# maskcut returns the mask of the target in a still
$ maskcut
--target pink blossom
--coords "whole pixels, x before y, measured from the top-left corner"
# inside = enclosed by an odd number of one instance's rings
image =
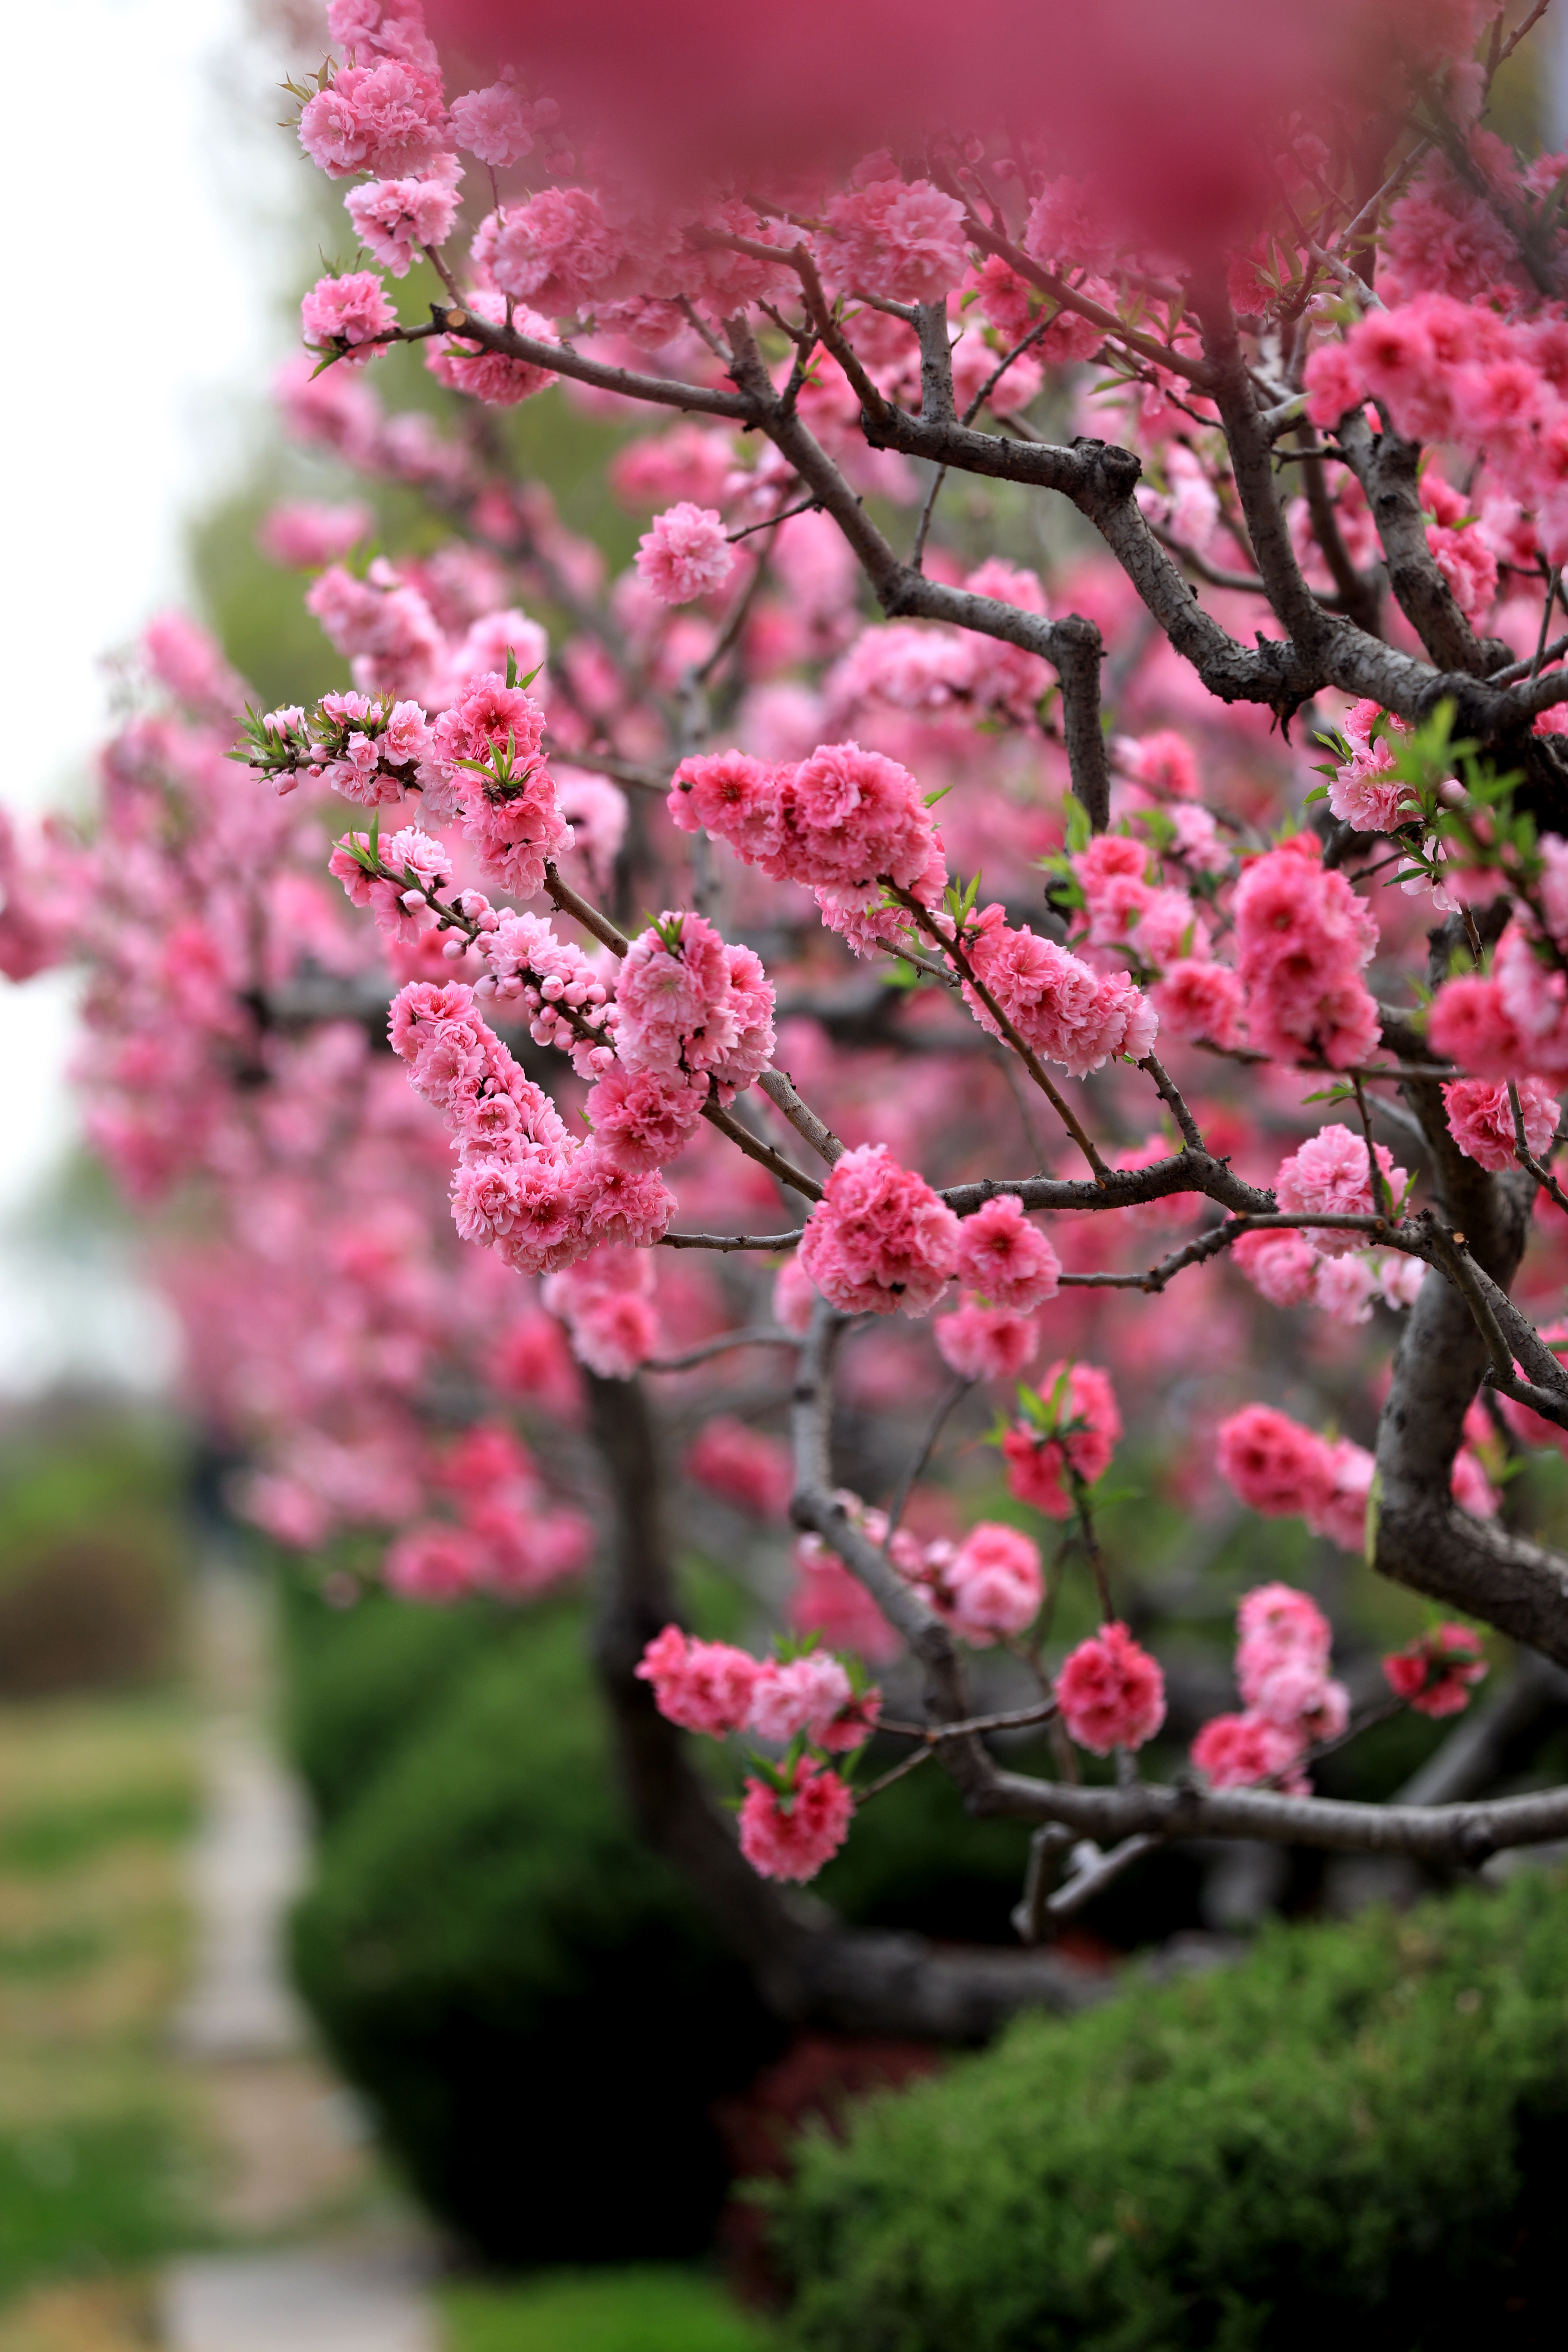
[[[617,972],[615,1003],[606,1024],[621,1062],[630,1069],[713,1079],[720,1103],[727,1104],[766,1068],[773,1049],[773,990],[752,949],[727,942],[701,915],[668,912],[634,940]]]
[[[805,1270],[795,1256],[787,1259],[775,1276],[771,1301],[774,1320],[784,1328],[802,1338],[807,1333],[819,1294]]]
[[[1303,377],[1309,395],[1306,413],[1310,420],[1321,429],[1331,430],[1345,414],[1360,405],[1367,397],[1367,383],[1344,343],[1337,340],[1320,344],[1309,354]]]
[[[1356,1327],[1371,1319],[1371,1301],[1377,1286],[1373,1272],[1364,1256],[1347,1254],[1327,1257],[1314,1253],[1316,1264],[1312,1296],[1315,1306],[1346,1326]]]
[[[372,67],[348,66],[303,107],[299,124],[300,142],[313,162],[334,180],[361,171],[388,174],[416,171],[427,164],[443,145],[444,129],[441,89],[435,75],[390,58]]]
[[[1052,1517],[1068,1518],[1076,1507],[1068,1482],[1072,1475],[1089,1486],[1104,1475],[1123,1429],[1110,1375],[1092,1364],[1059,1361],[1047,1369],[1037,1391],[1047,1406],[1046,1421],[1020,1420],[1002,1436],[1010,1492]],[[1062,1394],[1052,1407],[1059,1384]]]
[[[1004,1523],[980,1522],[956,1549],[943,1542],[928,1548],[922,1578],[931,1583],[932,1601],[939,1613],[970,1645],[980,1648],[1023,1632],[1039,1612],[1043,1592],[1038,1548],[1019,1530]]]
[[[748,1776],[740,1817],[741,1851],[761,1876],[795,1881],[811,1880],[845,1842],[854,1808],[854,1796],[837,1773],[804,1757],[796,1764],[789,1790],[783,1794],[753,1776]]]
[[[1394,771],[1394,752],[1386,736],[1382,736],[1366,749],[1353,751],[1352,760],[1338,768],[1328,788],[1329,805],[1333,815],[1361,832],[1391,833],[1414,814],[1410,786]]]
[[[1500,1499],[1498,1491],[1492,1485],[1479,1456],[1468,1445],[1461,1445],[1456,1454],[1450,1475],[1450,1488],[1453,1498],[1459,1508],[1479,1518],[1488,1518],[1496,1516]]]
[[[1251,1712],[1214,1717],[1200,1731],[1191,1748],[1192,1761],[1212,1789],[1244,1787],[1266,1781],[1280,1783],[1288,1793],[1305,1793],[1306,1783],[1297,1769],[1304,1743],[1300,1736],[1283,1728],[1260,1715]]]
[[[684,500],[656,516],[648,531],[639,541],[636,562],[637,572],[663,603],[675,606],[717,592],[729,577],[735,560],[718,511],[700,509]]]
[[[1028,1313],[1058,1296],[1061,1264],[1047,1235],[1030,1223],[1017,1196],[1001,1193],[961,1223],[955,1269],[956,1277],[998,1307],[1017,1313]]]
[[[677,769],[667,803],[673,823],[685,833],[705,830],[724,842],[749,863],[760,864],[777,856],[783,845],[784,798],[779,772],[744,753],[732,751],[688,759]]]
[[[475,1588],[479,1580],[479,1551],[472,1537],[463,1528],[434,1522],[407,1529],[387,1550],[382,1572],[389,1589],[402,1598],[434,1602],[453,1601]]]
[[[1142,992],[1121,974],[1102,975],[1051,940],[1037,938],[1027,926],[1011,930],[1000,905],[992,905],[978,917],[980,931],[968,950],[973,971],[1031,1048],[1045,1058],[1060,1063],[1075,1076],[1083,1076],[1117,1054],[1140,1060],[1152,1051],[1158,1028],[1157,1014]],[[998,1024],[966,982],[963,992],[979,1024],[994,1034],[1001,1034]]]
[[[1037,1355],[1039,1333],[1032,1317],[967,1297],[954,1313],[940,1319],[933,1327],[933,1338],[943,1360],[963,1380],[1016,1380]]]
[[[602,1151],[615,1165],[631,1174],[664,1166],[678,1158],[690,1141],[709,1096],[706,1078],[694,1078],[683,1072],[630,1071],[614,1063],[600,1075],[587,1099],[586,1113]]]
[[[1280,1208],[1287,1213],[1366,1215],[1387,1213],[1387,1201],[1397,1210],[1407,1181],[1405,1171],[1394,1165],[1387,1147],[1377,1145],[1377,1163],[1386,1181],[1384,1202],[1374,1202],[1365,1140],[1337,1122],[1325,1127],[1280,1164],[1274,1188]],[[1326,1255],[1341,1255],[1363,1245],[1355,1229],[1320,1227],[1308,1230],[1312,1247]]]
[[[372,271],[361,271],[336,278],[323,277],[301,300],[301,321],[306,341],[312,349],[339,354],[346,362],[361,364],[384,348],[385,335],[396,326],[396,317],[379,275]]]
[[[1303,1234],[1275,1229],[1244,1232],[1232,1246],[1231,1256],[1237,1268],[1267,1301],[1277,1307],[1287,1308],[1306,1303],[1314,1294],[1317,1277],[1324,1261]]]
[[[737,469],[734,446],[728,432],[685,422],[658,436],[631,442],[610,461],[609,480],[618,499],[626,505],[654,509],[685,500],[700,509],[714,508],[727,492]]]
[[[1267,1516],[1303,1515],[1325,1503],[1331,1484],[1323,1440],[1280,1412],[1253,1404],[1220,1423],[1217,1433],[1217,1467],[1244,1505]]]
[[[875,1727],[881,1701],[874,1687],[857,1697],[847,1670],[836,1657],[820,1650],[782,1662],[764,1661],[754,1692],[749,1727],[763,1738],[785,1743],[803,1734],[816,1746],[839,1752],[860,1746]]]
[[[1208,1041],[1226,1048],[1237,1044],[1241,1034],[1245,992],[1239,974],[1227,965],[1184,957],[1167,962],[1149,995],[1163,1027],[1179,1039]]]
[[[824,1194],[806,1222],[798,1254],[800,1265],[822,1295],[842,1312],[889,1314],[900,1308],[917,1317],[928,1311],[948,1285],[957,1259],[960,1229],[957,1219],[916,1171],[903,1170],[880,1143],[847,1152],[832,1169]]]
[[[546,186],[526,202],[489,216],[475,241],[475,259],[489,269],[499,290],[555,319],[593,310],[600,302],[613,299],[627,277],[630,254],[623,233],[611,225],[598,198],[587,189]]]
[[[450,135],[462,150],[495,170],[506,169],[530,153],[532,148],[532,110],[526,108],[516,88],[504,80],[461,95],[453,100],[449,112]]]
[[[862,184],[829,198],[826,211],[828,231],[823,245],[830,266],[848,289],[868,288],[904,302],[937,301],[963,278],[967,263],[963,204],[922,180],[908,184],[890,177]]]
[[[419,179],[380,180],[350,191],[344,201],[357,236],[377,261],[398,278],[404,277],[418,256],[415,248],[441,246],[450,233],[459,201],[455,158],[443,159],[452,167],[452,174]]]
[[[461,808],[464,834],[473,846],[488,877],[520,898],[531,898],[542,887],[545,863],[571,846],[572,835],[561,815],[552,781],[539,756],[544,713],[535,698],[492,672],[473,681],[434,725],[434,761]]]
[[[1483,1076],[1501,1076],[1522,1071],[1528,1066],[1524,1045],[1504,1003],[1497,979],[1477,975],[1463,975],[1448,981],[1438,992],[1428,1017],[1427,1038],[1433,1051]]]
[[[1536,944],[1518,919],[1510,922],[1499,942],[1492,970],[1501,1006],[1519,1034],[1522,1066],[1563,1079],[1568,1076],[1568,975],[1543,961]]]
[[[360,541],[370,536],[375,520],[368,507],[357,501],[332,506],[304,503],[285,504],[270,509],[258,531],[258,541],[273,561],[297,570],[318,570],[340,562]]]
[[[492,405],[513,405],[547,389],[556,379],[552,369],[531,360],[493,352],[451,331],[445,344],[427,344],[426,366],[437,382]],[[514,304],[510,324],[513,331],[536,342],[552,344],[559,340],[551,320],[521,304]],[[492,327],[506,326],[506,299],[500,292],[475,291],[466,297],[466,310]]]
[[[1463,1710],[1468,1705],[1470,1691],[1488,1673],[1479,1634],[1460,1623],[1445,1623],[1383,1658],[1383,1672],[1392,1690],[1420,1714],[1439,1719]]]
[[[1380,1035],[1377,1007],[1358,975],[1376,946],[1377,927],[1342,873],[1322,869],[1316,842],[1310,836],[1300,836],[1249,864],[1237,888],[1234,908],[1239,974],[1247,988],[1250,1042],[1262,1051],[1293,1062],[1314,1052],[1337,1069],[1368,1058]]]
[[[1238,1604],[1237,1668],[1238,1687],[1247,1706],[1258,1707],[1263,1683],[1288,1663],[1297,1664],[1319,1681],[1326,1675],[1331,1644],[1331,1627],[1319,1605],[1297,1588],[1277,1581],[1250,1589]]]
[[[684,1729],[720,1738],[745,1727],[763,1672],[761,1662],[730,1643],[698,1641],[672,1622],[647,1645],[635,1676],[652,1684],[658,1712]]]
[[[1097,1635],[1079,1643],[1067,1657],[1056,1678],[1056,1690],[1065,1725],[1073,1740],[1095,1755],[1107,1756],[1116,1748],[1136,1749],[1155,1735],[1165,1718],[1164,1678],[1157,1662],[1131,1638],[1124,1623],[1102,1624]]]
[[[1460,1080],[1445,1086],[1443,1091],[1449,1129],[1461,1151],[1489,1171],[1498,1171],[1516,1164],[1516,1127],[1506,1081]],[[1547,1151],[1558,1129],[1559,1100],[1546,1080],[1526,1075],[1517,1085],[1527,1149],[1538,1160]]]
[[[874,1664],[889,1661],[901,1652],[903,1642],[860,1582],[816,1537],[806,1537],[796,1546],[795,1558],[800,1581],[788,1607],[788,1622],[798,1633],[816,1632],[835,1650],[857,1653]]]
[[[780,1520],[785,1516],[795,1482],[789,1450],[777,1440],[729,1414],[718,1413],[705,1422],[686,1455],[686,1470],[694,1482],[750,1515],[763,1520]]]

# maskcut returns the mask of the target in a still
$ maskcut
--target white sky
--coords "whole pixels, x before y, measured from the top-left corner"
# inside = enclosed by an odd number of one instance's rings
[[[288,329],[273,297],[288,210],[300,174],[281,131],[283,60],[256,40],[240,0],[56,0],[8,16],[5,67],[13,92],[10,184],[36,193],[36,215],[14,247],[11,346],[0,386],[5,449],[5,562],[0,565],[0,701],[11,721],[0,799],[23,820],[79,789],[108,717],[100,657],[131,639],[154,610],[183,596],[182,521],[223,483],[255,429],[271,362],[288,347]],[[148,1386],[171,1362],[168,1326],[114,1264],[75,1262],[34,1228],[76,1121],[63,1072],[70,1050],[71,984],[57,974],[16,989],[0,978],[6,1054],[0,1150],[0,1391],[41,1387],[68,1370],[100,1370]]]

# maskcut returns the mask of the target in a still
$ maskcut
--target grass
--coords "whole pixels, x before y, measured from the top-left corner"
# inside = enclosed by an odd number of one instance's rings
[[[687,2266],[647,2265],[603,2271],[551,2273],[511,2284],[448,2286],[439,2297],[447,2352],[765,2352],[775,2338],[764,2323],[741,2311],[709,2274]]]
[[[189,2131],[165,2049],[166,2024],[188,1967],[183,1853],[194,1827],[196,1796],[189,1720],[174,1702],[146,1699],[0,1707],[0,2300],[8,2304],[39,2284],[140,2272],[193,2234],[187,2195]]]

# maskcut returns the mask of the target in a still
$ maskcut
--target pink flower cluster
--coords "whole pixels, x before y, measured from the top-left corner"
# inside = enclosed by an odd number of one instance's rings
[[[855,1804],[852,1792],[838,1774],[803,1755],[792,1769],[784,1790],[749,1775],[740,1815],[741,1852],[761,1876],[802,1883],[814,1877],[846,1841]]]
[[[1358,701],[1342,723],[1342,731],[1352,751],[1351,759],[1338,767],[1328,789],[1329,805],[1333,815],[1361,832],[1391,833],[1415,812],[1410,787],[1394,772],[1394,740],[1411,732],[1402,722],[1389,718],[1375,701]],[[1381,720],[1382,726],[1374,739],[1373,730]]]
[[[302,110],[299,125],[300,142],[313,163],[334,180],[362,172],[390,174],[416,172],[431,163],[443,148],[446,127],[440,81],[434,73],[393,57],[373,65],[344,67]]]
[[[826,208],[827,229],[822,243],[825,264],[846,289],[872,289],[881,296],[910,303],[939,301],[963,278],[969,260],[963,232],[963,205],[924,180],[907,183],[895,176],[863,179],[858,172],[854,186],[830,198]],[[874,169],[891,158],[874,158],[860,170]]]
[[[1192,1747],[1193,1762],[1214,1788],[1243,1786],[1260,1780],[1278,1781],[1291,1793],[1309,1792],[1300,1760],[1313,1744],[1339,1738],[1349,1721],[1349,1699],[1343,1685],[1329,1676],[1331,1629],[1316,1603],[1297,1589],[1277,1582],[1253,1589],[1239,1602],[1236,1671],[1245,1712],[1215,1717],[1204,1727]]]
[[[1101,835],[1070,862],[1083,891],[1089,921],[1089,944],[1096,948],[1125,949],[1143,963],[1162,971],[1183,962],[1206,966],[1212,959],[1210,933],[1193,899],[1185,891],[1147,880],[1148,852],[1142,844],[1125,834]]]
[[[458,1143],[458,1167],[452,1184],[453,1218],[463,1239],[489,1244],[510,1265],[525,1273],[548,1273],[565,1268],[605,1244],[623,1244],[634,1252],[650,1246],[667,1227],[675,1202],[658,1175],[629,1176],[606,1160],[593,1144],[574,1141],[549,1098],[529,1080],[479,1013],[469,987],[407,984],[392,1003],[389,1035],[417,1091],[444,1112]]]
[[[1456,290],[1437,290],[1442,272],[1437,257],[1456,251],[1455,223],[1440,204],[1438,242],[1398,290],[1414,298],[1369,312],[1345,338],[1314,352],[1307,363],[1308,415],[1330,425],[1371,396],[1384,404],[1397,431],[1420,441],[1447,442],[1487,461],[1489,478],[1517,503],[1534,511],[1541,551],[1550,565],[1568,558],[1568,379],[1561,320],[1552,313],[1509,321],[1491,299],[1496,276],[1508,276],[1515,258],[1511,236],[1482,202],[1469,208],[1498,241],[1497,268],[1461,286],[1465,295],[1486,293],[1485,300],[1460,299]],[[1452,528],[1446,514],[1438,516],[1439,528]]]
[[[883,904],[884,881],[908,890],[927,908],[938,904],[947,877],[941,840],[913,777],[894,760],[848,742],[820,746],[799,765],[773,767],[738,751],[689,759],[677,770],[668,803],[673,822],[686,833],[706,830],[773,879],[798,881],[813,889],[825,919],[858,953],[870,954],[877,940],[895,939],[906,919],[900,908]]]
[[[344,201],[356,234],[378,263],[401,278],[418,257],[415,248],[441,246],[452,229],[460,198],[457,183],[461,173],[453,158],[443,157],[450,171],[427,177],[377,180],[351,191]]]
[[[1461,1151],[1489,1171],[1499,1171],[1517,1164],[1516,1126],[1507,1082],[1473,1079],[1450,1082],[1443,1090],[1449,1129]],[[1538,1160],[1547,1153],[1558,1129],[1559,1105],[1556,1094],[1545,1079],[1527,1075],[1517,1083],[1526,1147]]]
[[[1443,1623],[1383,1659],[1383,1671],[1391,1689],[1416,1712],[1439,1719],[1463,1710],[1468,1705],[1471,1689],[1488,1674],[1480,1634],[1460,1623]]]
[[[1359,974],[1377,946],[1377,926],[1342,874],[1321,867],[1316,838],[1303,834],[1250,863],[1237,887],[1234,905],[1237,972],[1247,990],[1249,1041],[1256,1048],[1292,1063],[1312,1054],[1341,1069],[1368,1058],[1379,1040],[1377,1007]]]
[[[425,366],[437,382],[491,405],[514,405],[548,389],[557,379],[549,365],[505,352],[493,352],[453,329],[446,344],[428,343]],[[552,321],[526,307],[514,303],[509,320],[505,297],[500,293],[479,289],[466,296],[466,310],[494,329],[506,328],[538,343],[552,344],[559,341]]]
[[[380,843],[374,856],[384,872],[375,873],[362,861],[370,855],[369,836],[351,833],[333,847],[327,868],[342,884],[353,906],[369,908],[384,937],[398,943],[414,944],[435,922],[430,900],[451,877],[450,859],[443,845],[416,827],[405,827]]]
[[[535,131],[549,131],[560,120],[560,110],[554,100],[544,99],[527,103],[512,82],[505,79],[454,99],[449,112],[449,130],[454,142],[462,150],[495,170],[506,169],[532,152]]]
[[[1044,1595],[1038,1548],[1025,1533],[1003,1522],[981,1522],[957,1546],[942,1538],[926,1546],[919,1568],[910,1575],[936,1613],[973,1647],[986,1647],[1023,1633],[1037,1615]]]
[[[386,1553],[383,1572],[389,1589],[405,1598],[441,1603],[479,1591],[510,1600],[530,1599],[586,1566],[593,1546],[592,1524],[577,1510],[550,1507],[532,1458],[512,1432],[497,1423],[472,1426],[437,1473],[437,1483],[449,1494],[460,1515],[455,1523],[432,1520],[416,1523],[398,1536]]]
[[[565,1325],[576,1360],[601,1379],[626,1380],[658,1349],[663,1339],[654,1301],[655,1269],[647,1249],[625,1243],[599,1246],[584,1258],[550,1274],[542,1288],[543,1306]]]
[[[353,803],[372,806],[395,803],[417,781],[433,751],[433,737],[423,710],[413,701],[395,702],[390,695],[374,697],[353,691],[325,695],[312,713],[294,706],[267,713],[250,733],[250,766],[268,776],[280,797],[293,790],[301,780],[325,783]]]
[[[1385,1183],[1387,1206],[1374,1198],[1366,1141],[1339,1123],[1327,1125],[1280,1163],[1274,1188],[1281,1212],[1306,1214],[1371,1216],[1398,1212],[1407,1181],[1406,1171],[1394,1164],[1388,1148],[1376,1146],[1377,1164]],[[1365,1235],[1355,1228],[1310,1227],[1305,1235],[1315,1251],[1332,1257],[1363,1247]]]
[[[294,569],[312,571],[341,562],[357,543],[370,537],[375,520],[369,507],[356,500],[332,506],[305,502],[288,503],[272,509],[257,532],[259,544],[274,562]]]
[[[806,1222],[798,1252],[799,1263],[819,1292],[841,1312],[890,1314],[901,1308],[914,1316],[924,1315],[942,1295],[956,1268],[961,1237],[960,1222],[916,1171],[901,1169],[881,1143],[847,1151],[832,1169],[823,1196]]]
[[[495,915],[479,901],[479,893],[467,893],[463,908],[483,926],[478,945],[488,970],[475,988],[476,998],[509,1005],[521,1002],[530,1016],[530,1034],[535,1044],[552,1046],[568,1055],[579,1077],[592,1078],[606,1051],[596,1040],[605,1028],[614,983],[614,962],[607,950],[590,956],[574,942],[560,939],[548,918],[510,910]],[[584,1037],[578,1023],[592,1033]]]
[[[1072,1739],[1089,1752],[1103,1757],[1119,1748],[1134,1750],[1156,1734],[1166,1717],[1163,1675],[1157,1662],[1133,1639],[1121,1622],[1102,1624],[1096,1635],[1081,1643],[1068,1654],[1054,1681],[1062,1718]]]
[[[760,1660],[729,1643],[700,1642],[671,1623],[647,1645],[636,1675],[651,1684],[658,1711],[683,1728],[718,1738],[746,1730],[782,1745],[803,1740],[807,1748],[832,1753],[858,1748],[875,1728],[881,1705],[875,1685],[858,1689],[839,1659],[814,1649],[798,1655]],[[845,1841],[854,1801],[846,1782],[816,1756],[804,1751],[764,1777],[748,1776],[740,1822],[741,1850],[761,1875],[795,1880],[811,1879]]]
[[[311,349],[351,364],[363,364],[385,348],[387,335],[397,326],[396,317],[379,275],[373,271],[360,271],[339,277],[323,277],[301,299],[301,322],[306,344]]]
[[[573,833],[561,815],[554,785],[540,754],[544,712],[535,698],[492,671],[473,681],[434,725],[433,766],[460,810],[464,832],[488,877],[518,898],[531,898],[542,887],[545,866],[572,846]]]
[[[705,1422],[685,1457],[687,1473],[699,1486],[763,1522],[782,1520],[787,1511],[795,1479],[788,1451],[780,1442],[731,1414],[718,1413]]]
[[[1275,1409],[1253,1404],[1222,1423],[1217,1432],[1216,1465],[1243,1504],[1265,1516],[1301,1516],[1314,1534],[1327,1536],[1345,1550],[1359,1552],[1363,1546],[1365,1510],[1374,1466],[1373,1455],[1349,1440],[1327,1441]]]
[[[689,501],[681,501],[656,516],[649,530],[639,541],[636,558],[637,573],[664,604],[679,605],[715,593],[729,578],[735,559],[720,514],[712,509],[700,509]]]
[[[981,911],[966,939],[966,950],[973,973],[1033,1051],[1080,1078],[1117,1055],[1139,1061],[1152,1051],[1159,1019],[1148,997],[1121,972],[1100,973],[1052,940],[1036,936],[1028,926],[1009,929],[1002,905],[993,903]],[[994,1035],[1004,1033],[984,1002],[966,981],[963,993],[978,1023]]]
[[[1053,1518],[1068,1518],[1075,1511],[1074,1481],[1091,1486],[1107,1471],[1123,1428],[1111,1381],[1104,1370],[1088,1363],[1059,1361],[1047,1369],[1036,1393],[1036,1411],[1016,1422],[1001,1438],[1011,1493]]]

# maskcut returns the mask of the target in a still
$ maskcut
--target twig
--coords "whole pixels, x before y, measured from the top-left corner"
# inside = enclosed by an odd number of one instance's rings
[[[646,1360],[638,1370],[647,1372],[674,1372],[688,1369],[721,1354],[752,1346],[785,1346],[797,1348],[801,1343],[799,1335],[777,1326],[766,1325],[738,1328],[720,1335],[672,1357]]]
[[[1568,1197],[1547,1166],[1531,1153],[1527,1139],[1521,1099],[1516,1082],[1510,1078],[1508,1082],[1509,1097],[1514,1122],[1516,1156],[1520,1162],[1561,1209],[1568,1213]]]
[[[887,1528],[881,1548],[885,1555],[890,1554],[890,1547],[913,1488],[925,1469],[948,1418],[974,1384],[973,1379],[959,1376],[938,1403],[930,1419],[920,1447],[900,1481],[889,1509]]]

